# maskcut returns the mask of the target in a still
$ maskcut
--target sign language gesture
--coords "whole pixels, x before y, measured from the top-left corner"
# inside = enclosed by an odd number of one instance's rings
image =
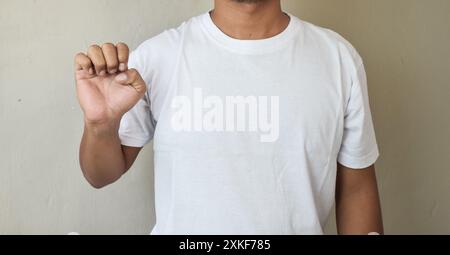
[[[134,107],[137,103],[145,94],[147,90],[147,86],[138,71],[134,69],[128,69],[129,48],[126,44],[122,43],[115,45],[108,43],[101,46],[95,45],[90,46],[86,54],[82,53],[77,54],[75,58],[75,74],[78,99],[84,114],[86,124],[95,124],[118,123],[124,114]]]

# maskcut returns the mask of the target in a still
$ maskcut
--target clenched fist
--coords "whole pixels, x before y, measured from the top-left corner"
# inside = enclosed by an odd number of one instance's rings
[[[116,45],[107,43],[101,46],[95,45],[88,48],[87,54],[83,53],[77,54],[75,58],[75,74],[78,98],[84,113],[86,123],[91,124],[98,124],[107,123],[113,121],[120,121],[123,115],[136,105],[139,100],[143,97],[147,89],[146,85],[140,74],[134,69],[128,69],[129,48],[126,44],[120,43]]]

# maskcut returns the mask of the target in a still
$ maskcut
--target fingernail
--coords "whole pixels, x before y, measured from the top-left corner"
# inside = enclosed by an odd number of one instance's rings
[[[107,73],[103,70],[98,74],[101,76],[105,75]]]
[[[116,81],[121,82],[125,82],[127,79],[127,75],[124,73],[122,73],[116,76]]]
[[[115,74],[117,71],[117,69],[112,69],[114,70],[110,70],[109,73],[111,74]]]
[[[89,74],[93,75],[94,73],[94,72],[93,68],[89,68],[89,72],[88,70]]]
[[[123,63],[122,62],[119,66],[119,70],[122,71],[126,71],[126,69],[127,69],[125,64]]]

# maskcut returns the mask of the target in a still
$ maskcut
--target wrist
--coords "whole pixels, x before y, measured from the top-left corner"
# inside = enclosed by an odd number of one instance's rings
[[[94,135],[99,136],[104,136],[117,135],[120,125],[120,119],[113,119],[102,121],[94,121],[86,120],[85,118],[85,130]]]

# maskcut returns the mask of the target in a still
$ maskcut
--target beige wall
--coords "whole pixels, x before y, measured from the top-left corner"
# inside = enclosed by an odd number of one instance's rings
[[[154,221],[151,148],[147,148],[132,171],[116,184],[100,191],[94,190],[87,185],[79,170],[77,152],[82,129],[82,116],[76,100],[72,74],[72,56],[94,42],[125,41],[132,47],[165,28],[175,26],[189,17],[207,11],[211,6],[211,0],[143,0],[121,1],[117,0],[75,1],[45,0],[0,0],[0,234],[63,234],[74,231],[84,234],[145,234],[149,232]],[[450,233],[450,168],[445,161],[450,152],[450,51],[448,47],[450,39],[450,0],[285,0],[286,10],[302,18],[338,31],[350,40],[360,52],[366,62],[374,118],[382,156],[377,167],[384,209],[387,233]],[[330,222],[329,234],[335,230]]]

